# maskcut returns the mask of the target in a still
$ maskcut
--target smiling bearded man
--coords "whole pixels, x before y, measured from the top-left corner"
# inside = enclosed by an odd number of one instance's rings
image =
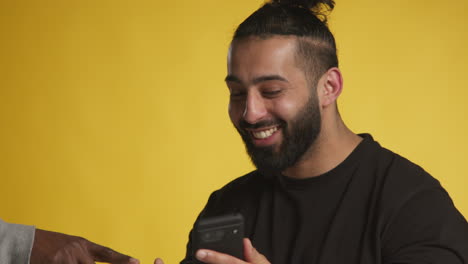
[[[334,8],[333,0],[306,1],[302,0],[275,0],[263,5],[240,24],[235,33],[228,54],[228,73],[225,80],[230,92],[229,116],[242,138],[257,170],[236,179],[212,194],[196,222],[209,217],[238,213],[243,215],[245,222],[244,260],[212,250],[194,248],[192,235],[187,245],[186,257],[181,263],[243,264],[247,263],[264,264],[383,264],[400,263],[417,264],[422,263],[459,264],[468,263],[468,224],[438,181],[417,165],[383,147],[368,134],[355,134],[345,124],[338,111],[337,100],[343,89],[343,81],[337,58],[335,40],[326,23],[325,16],[321,10]]]

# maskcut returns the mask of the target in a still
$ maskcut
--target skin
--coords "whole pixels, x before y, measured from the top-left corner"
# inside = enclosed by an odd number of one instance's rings
[[[229,114],[232,123],[240,130],[240,120],[244,120],[248,123],[254,124],[264,120],[270,120],[276,117],[285,120],[292,119],[297,110],[304,105],[309,95],[308,91],[299,88],[307,85],[303,73],[295,67],[293,57],[288,56],[295,46],[293,42],[284,43],[283,47],[275,49],[275,43],[268,41],[253,41],[248,40],[234,41],[231,46],[228,56],[228,74],[226,78],[226,83],[230,91]],[[254,144],[258,146],[273,145],[275,151],[279,151],[282,134],[281,128],[275,134],[273,139],[268,142],[253,139]],[[249,129],[248,132],[256,132],[272,128],[268,126],[260,129]]]
[[[233,41],[228,54],[228,74],[226,82],[231,94],[229,106],[229,115],[233,124],[239,129],[242,120],[252,124],[267,120],[281,119],[287,121],[293,119],[305,104],[310,95],[318,97],[320,115],[322,120],[320,133],[315,141],[297,163],[282,172],[285,176],[298,179],[302,179],[319,176],[329,171],[345,160],[363,139],[348,129],[339,115],[336,101],[342,91],[343,85],[342,74],[338,68],[330,68],[320,77],[316,87],[308,83],[304,70],[299,67],[295,59],[296,37],[274,36],[266,39],[251,37]],[[245,261],[214,251],[203,249],[196,251],[196,258],[204,263],[217,264],[243,264],[247,263],[264,264],[269,262],[263,255],[256,251],[247,238],[244,243]],[[265,140],[259,140],[252,137],[254,143],[258,146],[272,146],[278,151],[283,139],[283,132],[281,127],[271,137]],[[263,128],[249,129],[248,132],[256,132],[272,128],[268,126]],[[163,264],[162,260],[158,258],[154,263]]]
[[[245,264],[249,263],[262,264],[269,264],[270,262],[261,254],[253,247],[249,239],[245,238],[243,242],[244,242],[244,254],[246,261],[241,260],[234,257],[211,250],[201,249],[196,252],[196,258],[200,261],[210,264]],[[157,258],[154,262],[154,264],[164,264],[163,259]]]
[[[275,36],[265,39],[254,37],[233,41],[228,56],[228,75],[226,82],[231,94],[229,106],[229,115],[233,124],[238,128],[241,120],[254,124],[263,120],[269,120],[277,118],[285,120],[292,120],[304,105],[311,94],[318,97],[322,126],[318,137],[314,143],[295,165],[282,172],[285,176],[300,179],[318,176],[332,169],[342,162],[354,149],[362,139],[346,127],[337,110],[336,100],[341,93],[343,86],[342,74],[338,68],[331,68],[320,77],[316,88],[310,88],[314,85],[308,83],[303,69],[299,68],[295,59],[296,37]],[[267,143],[278,149],[282,141],[282,132],[280,128]],[[254,142],[260,146],[266,143],[254,138]],[[256,131],[264,130],[270,127],[256,129]],[[278,76],[272,80],[269,76]]]
[[[91,242],[83,238],[44,230],[36,229],[30,261],[31,264],[93,264],[97,261],[116,264],[138,264],[139,261],[128,256],[117,252],[109,248]]]

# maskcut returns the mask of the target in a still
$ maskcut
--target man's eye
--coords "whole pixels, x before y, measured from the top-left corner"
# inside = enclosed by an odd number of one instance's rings
[[[269,97],[273,97],[279,95],[281,92],[281,90],[273,90],[271,91],[264,91],[263,94],[264,96]]]

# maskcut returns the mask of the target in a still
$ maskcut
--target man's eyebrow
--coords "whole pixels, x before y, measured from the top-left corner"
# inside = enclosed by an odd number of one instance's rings
[[[240,79],[233,75],[227,75],[225,78],[225,82],[233,82],[242,83]]]
[[[277,80],[289,83],[285,78],[279,75],[264,75],[266,76],[261,76],[253,79],[253,84],[256,84],[267,81]],[[233,82],[242,83],[242,81],[237,77],[233,75],[227,75],[225,79],[225,82]]]
[[[255,84],[267,81],[279,80],[280,81],[286,82],[288,83],[287,79],[279,75],[268,75],[264,76],[261,76],[254,79],[253,82]]]

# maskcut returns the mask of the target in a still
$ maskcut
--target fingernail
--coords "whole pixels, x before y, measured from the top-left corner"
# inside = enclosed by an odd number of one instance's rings
[[[134,258],[130,258],[129,263],[132,264],[139,264],[140,263],[139,260],[138,260]]]
[[[197,259],[201,260],[205,258],[207,256],[207,252],[202,250],[198,250],[196,254]]]

